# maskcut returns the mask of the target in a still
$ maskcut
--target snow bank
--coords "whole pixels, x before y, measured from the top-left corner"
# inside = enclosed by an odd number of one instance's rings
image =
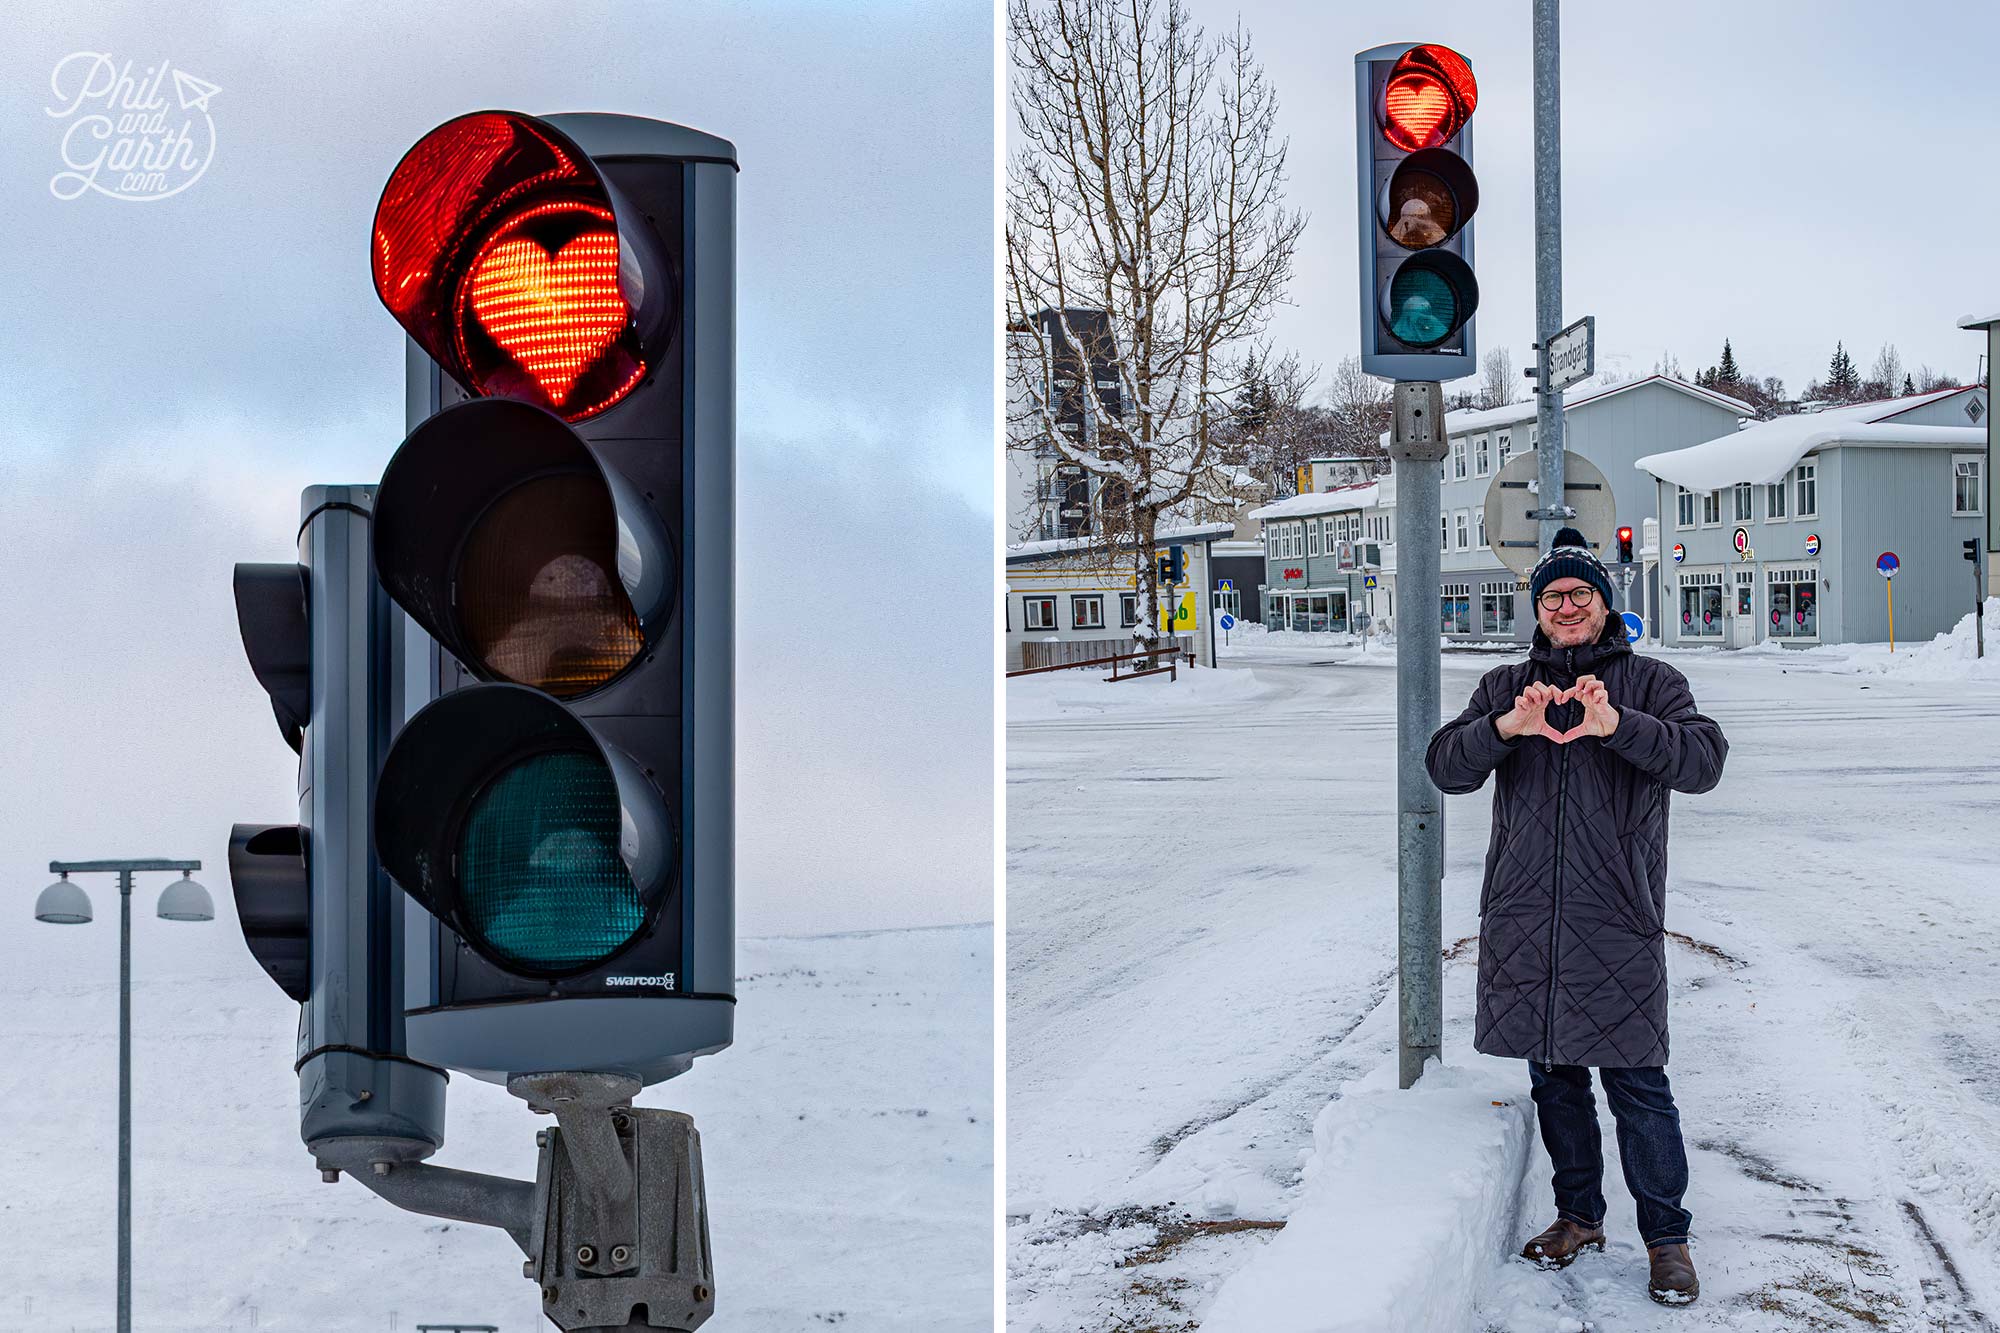
[[[1475,1057],[1466,1066],[1431,1065],[1414,1089],[1397,1091],[1391,1062],[1320,1112],[1303,1200],[1280,1233],[1225,1284],[1202,1324],[1203,1333],[1402,1333],[1472,1327],[1474,1296],[1496,1253],[1511,1244],[1533,1124],[1533,1104],[1521,1090],[1518,1063]]]
[[[1802,649],[1787,648],[1768,640],[1742,652],[1746,655],[1783,658],[1798,665],[1832,673],[1885,678],[1916,683],[2000,683],[2000,597],[1987,599],[1983,609],[1986,657],[1977,657],[1977,641],[1972,613],[1966,613],[1952,629],[1920,644],[1902,640],[1892,654],[1884,642],[1828,645]]]

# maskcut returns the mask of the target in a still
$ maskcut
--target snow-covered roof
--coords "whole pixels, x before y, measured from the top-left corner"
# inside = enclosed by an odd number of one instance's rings
[[[1755,409],[1747,402],[1661,374],[1653,374],[1636,379],[1607,383],[1594,376],[1565,391],[1564,413],[1655,382],[1743,416],[1752,415]],[[1531,399],[1488,409],[1459,409],[1447,413],[1445,427],[1447,437],[1499,427],[1530,422],[1537,417],[1537,404]],[[1390,436],[1385,432],[1380,438],[1386,446]]]
[[[1247,512],[1247,519],[1268,521],[1363,509],[1377,505],[1380,498],[1380,486],[1373,481],[1296,495]]]
[[[1781,479],[1810,451],[1847,444],[1862,444],[1913,447],[1984,448],[1984,428],[1896,424],[1892,419],[1911,410],[1966,390],[1955,387],[1923,394],[1825,409],[1818,412],[1779,417],[1697,445],[1638,458],[1635,466],[1662,480],[1696,491],[1717,490],[1740,483],[1768,483]]]
[[[1070,554],[1102,550],[1101,538],[1087,537],[1039,540],[1007,545],[1006,550],[1006,564],[1025,563]],[[1224,540],[1233,537],[1234,525],[1229,523],[1211,524],[1156,530],[1156,545]],[[1130,542],[1123,542],[1120,546],[1129,547]]]
[[[1962,329],[1972,329],[1983,328],[2000,322],[2000,313],[1981,316],[1966,315],[1959,320],[1957,326]]]

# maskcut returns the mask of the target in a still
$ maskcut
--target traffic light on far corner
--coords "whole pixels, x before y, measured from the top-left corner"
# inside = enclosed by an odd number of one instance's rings
[[[492,1080],[552,1069],[621,1073],[655,1083],[731,1042],[733,1030],[733,762],[734,148],[682,126],[607,114],[539,117],[489,110],[446,122],[409,150],[388,181],[375,219],[375,282],[381,300],[432,362],[430,407],[388,464],[374,505],[373,558],[387,596],[437,645],[427,673],[433,700],[410,715],[383,762],[374,802],[376,847],[385,870],[429,914],[408,953],[410,1056]]]
[[[1976,538],[1963,540],[1962,558],[1967,561],[1977,563],[1979,556],[1980,541]]]
[[[1480,298],[1474,273],[1472,218],[1480,202],[1469,126],[1479,98],[1470,63],[1448,46],[1427,43],[1385,45],[1355,56],[1361,365],[1366,373],[1401,381],[1445,381],[1477,373],[1472,320]]]
[[[1157,555],[1157,578],[1162,587],[1178,586],[1186,578],[1185,556],[1185,547],[1173,544]]]
[[[1630,563],[1633,558],[1633,528],[1624,525],[1617,530],[1617,560],[1621,563]]]

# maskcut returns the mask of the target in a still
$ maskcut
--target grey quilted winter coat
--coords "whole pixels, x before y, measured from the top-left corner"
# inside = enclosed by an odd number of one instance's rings
[[[1686,678],[1666,662],[1632,653],[1614,616],[1598,643],[1559,650],[1537,628],[1529,659],[1496,667],[1482,678],[1464,712],[1432,736],[1426,757],[1431,778],[1447,794],[1473,793],[1491,772],[1498,774],[1482,892],[1475,1048],[1486,1054],[1557,1064],[1624,1067],[1661,1066],[1669,1059],[1664,924],[1669,792],[1706,793],[1720,780],[1728,745],[1717,723],[1697,711]],[[1565,689],[1584,673],[1601,679],[1621,721],[1610,738],[1586,737],[1561,745],[1539,735],[1502,741],[1494,726],[1528,682],[1539,680]],[[1548,709],[1547,718],[1558,732],[1580,723],[1584,706],[1572,701]]]

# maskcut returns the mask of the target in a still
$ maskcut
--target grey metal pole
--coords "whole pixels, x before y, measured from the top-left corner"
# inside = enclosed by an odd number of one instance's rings
[[[1559,48],[1559,0],[1533,0],[1533,60],[1535,183],[1537,382],[1537,429],[1539,460],[1539,543],[1544,552],[1551,548],[1555,534],[1566,521],[1558,512],[1565,507],[1562,392],[1549,392],[1549,343],[1562,327]]]
[[[131,906],[133,871],[119,871],[120,919],[119,1089],[117,1267],[117,1333],[130,1333],[131,1325],[131,1006]]]
[[[1398,552],[1397,586],[1400,603],[1397,662],[1398,920],[1398,1030],[1399,1088],[1409,1088],[1421,1075],[1425,1061],[1442,1053],[1442,945],[1441,900],[1443,816],[1441,795],[1429,777],[1424,758],[1430,737],[1439,725],[1441,654],[1437,623],[1440,565],[1438,537],[1441,502],[1439,468],[1447,449],[1441,383],[1397,383],[1390,448],[1397,484],[1396,529]]]

